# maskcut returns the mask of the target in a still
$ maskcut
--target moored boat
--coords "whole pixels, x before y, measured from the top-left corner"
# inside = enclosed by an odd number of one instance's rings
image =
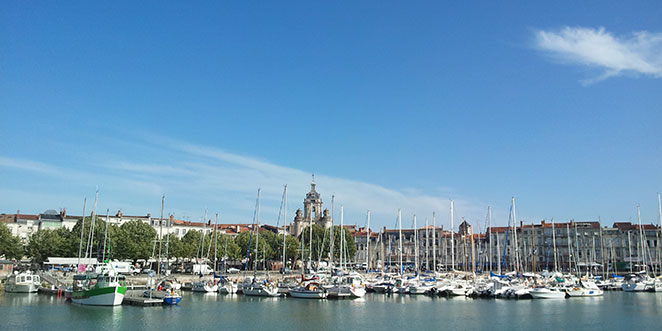
[[[558,288],[554,287],[537,287],[532,290],[529,293],[533,299],[563,299],[566,297],[566,293]]]
[[[113,306],[120,305],[123,301],[127,288],[122,283],[124,280],[124,276],[118,276],[116,272],[112,269],[104,273],[99,274],[93,273],[82,274],[74,276],[74,283],[71,295],[72,302],[84,305]]]
[[[304,286],[303,285],[290,290],[289,295],[295,298],[318,299],[325,299],[328,295],[328,291],[324,288],[318,283],[311,282]]]
[[[33,274],[29,271],[19,273],[15,273],[9,276],[5,285],[5,291],[13,293],[32,293],[37,292],[41,285],[41,280],[40,276]]]

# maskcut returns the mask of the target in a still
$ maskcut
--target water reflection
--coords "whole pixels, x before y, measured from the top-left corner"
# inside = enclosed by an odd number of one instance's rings
[[[40,295],[37,293],[13,293],[5,292],[0,301],[0,305],[17,305],[22,306],[29,305],[37,303],[40,299]]]
[[[97,328],[127,329],[131,328],[198,329],[216,328],[220,325],[226,328],[265,329],[283,328],[296,329],[307,329],[329,326],[335,329],[411,329],[415,328],[476,329],[568,329],[572,330],[632,328],[645,329],[658,329],[662,322],[662,295],[653,293],[627,293],[619,292],[605,293],[604,297],[563,299],[559,300],[526,300],[470,299],[463,297],[433,297],[414,295],[386,295],[370,293],[359,299],[322,300],[275,297],[249,297],[241,295],[224,295],[184,292],[182,301],[178,306],[146,307],[132,306],[98,307],[69,304],[54,296],[6,293],[0,295],[0,313],[3,329],[64,329],[68,331]]]

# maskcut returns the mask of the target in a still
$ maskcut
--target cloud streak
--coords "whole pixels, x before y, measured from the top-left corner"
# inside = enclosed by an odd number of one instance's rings
[[[662,78],[662,33],[655,33],[644,31],[635,32],[628,36],[617,36],[608,32],[603,28],[565,27],[559,30],[535,30],[535,43],[537,48],[548,53],[557,59],[566,63],[584,65],[599,70],[600,74],[595,77],[582,81],[585,84],[591,84],[609,78],[626,74],[641,75],[657,78]]]
[[[98,184],[101,192],[100,211],[109,208],[112,212],[121,209],[127,214],[157,214],[161,194],[166,193],[166,212],[174,212],[177,217],[199,221],[207,206],[210,216],[219,211],[223,223],[238,223],[251,222],[257,189],[262,188],[261,219],[270,224],[276,224],[280,207],[283,185],[288,183],[288,223],[292,218],[297,208],[302,208],[302,200],[310,188],[311,171],[281,166],[265,160],[229,152],[219,148],[160,138],[154,139],[147,137],[139,152],[134,154],[129,153],[94,155],[88,159],[72,160],[66,165],[49,165],[36,161],[0,158],[0,167],[23,171],[29,171],[54,181],[59,177],[69,190],[65,196],[60,197],[61,192],[51,192],[51,199],[44,197],[47,191],[40,192],[42,203],[57,203],[56,206],[34,206],[42,209],[71,206],[70,210],[78,210],[81,202],[72,198],[80,194],[80,188]],[[326,208],[331,208],[331,196],[335,195],[335,221],[340,222],[340,206],[344,206],[346,224],[364,225],[366,211],[371,209],[373,229],[394,226],[398,207],[403,209],[403,226],[411,227],[412,214],[417,214],[420,226],[436,212],[438,225],[448,223],[449,196],[454,196],[458,226],[462,215],[483,226],[486,205],[463,197],[446,188],[441,192],[424,192],[414,189],[395,189],[369,183],[316,173],[317,189],[322,195]],[[110,146],[99,146],[100,150],[115,150]],[[71,168],[69,164],[79,164],[83,167]],[[25,200],[26,194],[21,194],[21,199]],[[4,196],[11,196],[7,190]]]

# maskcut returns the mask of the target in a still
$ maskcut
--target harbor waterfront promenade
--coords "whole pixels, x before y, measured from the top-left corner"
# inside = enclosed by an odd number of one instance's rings
[[[358,300],[301,300],[278,297],[272,298],[183,292],[183,304],[176,306],[151,307],[118,306],[113,308],[83,306],[66,303],[64,299],[53,296],[8,293],[0,294],[1,329],[10,330],[42,329],[57,330],[78,330],[165,329],[174,330],[237,329],[254,330],[258,329],[335,330],[426,329],[517,330],[657,330],[662,323],[662,295],[651,293],[608,292],[601,297],[560,300],[483,300],[460,297],[444,298],[422,296],[369,294]]]

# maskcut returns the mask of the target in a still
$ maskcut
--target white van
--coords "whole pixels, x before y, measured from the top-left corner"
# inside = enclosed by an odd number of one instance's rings
[[[110,264],[117,273],[122,274],[134,275],[139,273],[140,271],[139,269],[135,268],[135,267],[132,263],[128,262],[110,262]],[[105,269],[107,268],[107,264],[103,264],[105,265],[101,265],[97,266],[96,271],[97,273],[101,273]]]
[[[192,273],[194,274],[198,274],[201,273],[205,275],[211,274],[213,271],[211,267],[210,267],[206,264],[194,264],[192,269]]]

